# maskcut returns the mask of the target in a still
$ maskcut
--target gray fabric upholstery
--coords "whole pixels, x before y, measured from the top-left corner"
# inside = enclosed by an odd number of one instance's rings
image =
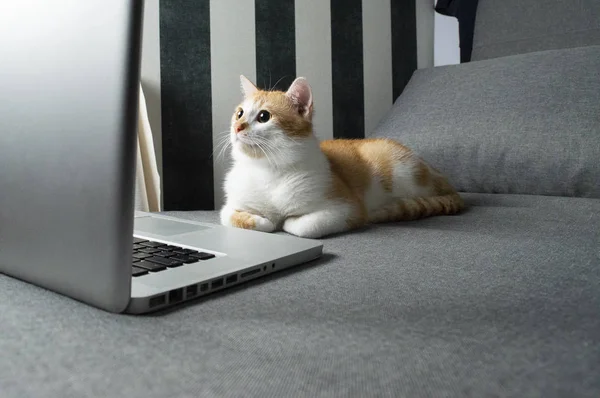
[[[476,14],[472,56],[472,60],[479,60],[544,50],[567,48],[600,44],[600,0],[479,0]]]
[[[461,191],[495,193],[517,193],[593,197],[600,197],[600,65],[600,46],[582,48],[547,51],[416,71],[403,94],[371,135],[395,138],[412,148],[429,162],[444,172]]]
[[[508,397],[600,397],[600,199],[465,194],[470,210],[463,215],[376,226],[365,230],[324,240],[326,255],[322,260],[166,313],[137,317],[110,314],[0,275],[0,395],[4,398],[43,397],[292,397],[375,397]],[[197,220],[217,220],[217,213],[181,213]]]

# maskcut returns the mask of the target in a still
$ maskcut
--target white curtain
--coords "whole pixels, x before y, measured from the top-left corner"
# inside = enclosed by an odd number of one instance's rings
[[[160,178],[158,170],[152,132],[148,117],[146,100],[140,83],[139,94],[138,137],[137,146],[136,182],[135,187],[135,209],[140,211],[151,212],[156,212],[161,211],[160,200]]]

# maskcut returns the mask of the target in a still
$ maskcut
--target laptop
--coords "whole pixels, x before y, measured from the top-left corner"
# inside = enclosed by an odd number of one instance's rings
[[[322,242],[279,234],[271,234],[183,220],[168,216],[134,211],[134,194],[138,96],[143,2],[136,0],[107,1],[99,0],[21,0],[2,5],[0,15],[0,186],[0,273],[28,282],[111,312],[139,314],[159,310],[316,259],[323,251]]]

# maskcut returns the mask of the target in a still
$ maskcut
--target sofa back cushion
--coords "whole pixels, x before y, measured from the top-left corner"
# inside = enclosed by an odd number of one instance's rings
[[[600,44],[600,0],[479,0],[476,13],[472,56],[471,60],[480,60],[543,50],[567,48]]]
[[[416,71],[405,90],[371,136],[396,138],[410,147],[432,165],[445,173],[459,190],[466,192],[497,193],[512,193],[591,197],[600,198],[600,46],[539,52]]]

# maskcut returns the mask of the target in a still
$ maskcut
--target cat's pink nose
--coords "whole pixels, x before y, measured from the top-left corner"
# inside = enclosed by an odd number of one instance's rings
[[[247,126],[246,122],[235,126],[235,130],[236,134],[244,130]]]

